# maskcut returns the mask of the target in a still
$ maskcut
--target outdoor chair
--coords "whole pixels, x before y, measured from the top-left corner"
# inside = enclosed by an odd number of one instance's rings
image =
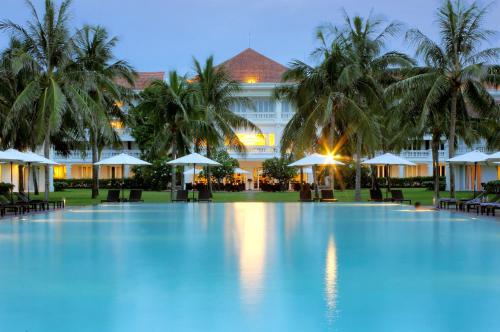
[[[458,208],[461,210],[465,211],[470,212],[471,209],[475,209],[481,204],[483,199],[487,196],[485,193],[481,193],[481,194],[474,198],[469,200],[464,201],[460,201],[458,204]]]
[[[49,205],[52,204],[54,210],[57,207],[64,207],[64,201],[60,200],[59,201],[47,200],[33,200],[29,198],[28,197],[25,193],[21,192],[20,191],[17,195],[22,201],[32,203],[38,203],[40,207],[42,207],[45,211],[45,209],[49,210]]]
[[[409,199],[405,199],[403,194],[402,190],[391,190],[391,201],[401,203],[408,202],[411,206],[411,200]]]
[[[212,201],[210,191],[206,189],[200,189],[198,192],[198,201],[201,202],[210,202]]]
[[[27,211],[33,210],[37,211],[40,210],[45,210],[49,209],[49,204],[45,202],[41,201],[34,201],[27,199],[27,197],[22,195],[19,193],[14,193],[13,196],[15,200],[14,202],[15,204],[24,205]]]
[[[384,200],[383,195],[380,189],[370,189],[370,201],[379,202],[383,202]]]
[[[187,202],[188,200],[188,191],[186,190],[177,190],[175,193],[175,198],[172,198],[172,201],[175,202]]]
[[[308,189],[304,189],[300,191],[299,201],[302,202],[313,202],[312,195],[312,191]]]
[[[24,206],[17,204],[11,204],[10,200],[8,200],[5,196],[1,195],[0,196],[0,216],[5,216],[6,212],[13,212],[17,215],[19,213],[24,213],[26,210]]]
[[[495,210],[500,208],[500,195],[496,195],[495,197],[488,202],[481,203],[476,207],[476,211],[477,213],[481,212],[481,215],[485,213],[485,211],[488,216],[490,211],[491,211],[493,216],[495,216]]]
[[[112,203],[120,202],[120,190],[118,189],[109,189],[107,195],[107,199],[105,200],[101,200],[101,203],[106,202],[114,202]]]
[[[321,197],[320,201],[323,202],[337,202],[337,200],[334,196],[333,190],[329,189],[325,189],[321,190]]]
[[[441,209],[446,208],[448,209],[451,206],[449,205],[453,205],[457,206],[458,202],[456,199],[452,198],[441,198],[439,201],[439,206]]]
[[[142,198],[142,190],[140,189],[131,189],[130,194],[129,192],[129,197],[128,202],[144,202],[144,200]]]

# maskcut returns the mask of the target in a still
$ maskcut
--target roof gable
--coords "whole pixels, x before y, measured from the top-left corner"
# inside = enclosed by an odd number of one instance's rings
[[[116,80],[117,83],[125,87],[134,89],[135,90],[143,90],[150,85],[153,81],[158,80],[163,80],[164,78],[164,72],[139,72],[136,77],[134,86],[130,86],[124,79],[120,78]]]
[[[219,65],[218,67],[224,67],[232,78],[233,79],[241,83],[277,83],[281,82],[283,73],[288,70],[288,68],[248,47],[247,49]]]

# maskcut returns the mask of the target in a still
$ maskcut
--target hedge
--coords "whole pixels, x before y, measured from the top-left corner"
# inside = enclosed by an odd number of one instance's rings
[[[12,184],[8,183],[6,183],[0,182],[0,195],[4,195],[5,194],[10,193],[14,186]]]
[[[500,194],[500,180],[493,180],[495,181],[490,181],[485,184],[485,190],[489,193],[491,193]]]
[[[92,179],[65,179],[63,180],[59,179],[54,181],[54,187],[55,191],[62,191],[65,189],[90,189],[92,186]],[[106,189],[112,189],[121,188],[122,179],[99,179],[99,188]],[[137,188],[148,189],[150,188],[144,188],[143,184],[138,181],[134,178],[124,178],[124,189],[133,189]]]

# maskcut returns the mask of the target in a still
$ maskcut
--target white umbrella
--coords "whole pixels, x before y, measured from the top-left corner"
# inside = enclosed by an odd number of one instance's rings
[[[235,168],[234,173],[235,174],[249,174],[251,173],[243,169],[239,168]]]
[[[138,166],[142,166],[151,165],[150,163],[124,153],[120,154],[109,158],[107,158],[95,163],[94,165],[102,166],[103,165],[122,165],[122,199],[124,199],[124,193],[123,189],[124,183],[124,166],[127,165]]]
[[[222,165],[215,161],[196,153],[191,153],[191,154],[181,157],[171,161],[167,162],[167,164],[172,165],[192,165],[193,169],[193,182],[196,172],[196,165],[205,166],[220,166]],[[193,189],[192,196],[194,202],[194,182],[193,185]],[[173,197],[170,198],[173,199]]]
[[[0,160],[2,161],[9,162],[10,164],[10,181],[12,185],[13,183],[13,164],[14,162],[22,164],[26,162],[27,156],[23,153],[15,149],[9,149],[4,151],[0,151]],[[11,200],[13,203],[13,188],[11,191]]]
[[[488,156],[487,161],[489,162],[493,162],[497,163],[500,162],[500,151],[497,152],[492,154]]]
[[[484,163],[491,157],[484,153],[476,150],[457,156],[456,156],[447,160],[449,163],[460,164],[470,164],[474,165],[474,177],[473,181],[474,181],[473,187],[474,191],[474,197],[476,196],[477,178],[477,163]]]
[[[388,171],[387,178],[387,185],[386,196],[387,198],[390,187],[390,170],[389,165],[397,165],[412,166],[416,166],[416,164],[405,159],[390,153],[386,153],[376,157],[362,162],[362,164],[369,165],[382,165],[387,166]]]
[[[319,196],[318,186],[316,182],[315,170],[317,165],[325,166],[326,165],[346,165],[339,161],[335,160],[332,155],[323,155],[316,153],[312,153],[314,154],[309,155],[288,165],[288,166],[293,167],[299,167],[303,168],[305,166],[312,166],[312,171],[315,187],[315,195],[317,199]],[[333,191],[334,189],[334,176],[332,176]]]
[[[23,152],[23,153],[26,157],[25,162],[27,163],[28,167],[27,187],[28,195],[28,200],[29,198],[30,192],[29,188],[30,172],[31,164],[46,165],[60,165],[56,162],[51,160],[37,154],[30,151]]]

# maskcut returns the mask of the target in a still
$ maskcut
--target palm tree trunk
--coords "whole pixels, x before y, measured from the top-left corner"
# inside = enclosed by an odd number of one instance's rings
[[[46,164],[45,169],[45,186],[44,199],[47,200],[49,199],[50,183],[50,166]],[[48,128],[47,131],[44,142],[44,157],[49,159],[50,157],[50,136]]]
[[[94,199],[98,197],[99,195],[99,166],[94,164],[99,161],[97,141],[97,133],[94,131],[92,134],[91,147],[92,145],[92,162],[93,166],[92,175],[92,198]]]
[[[439,207],[440,186],[439,179],[440,179],[439,174],[439,157],[440,137],[440,133],[435,131],[432,136],[432,143],[431,147],[432,151],[433,171],[434,193],[434,203],[435,207]]]
[[[355,165],[356,169],[355,180],[355,201],[361,201],[361,161],[362,155],[361,157],[362,151],[362,135],[358,133],[356,143],[356,156]]]
[[[172,165],[174,166],[171,166],[171,200],[175,199],[174,198],[174,191],[176,184],[176,166]],[[174,139],[172,143],[172,156],[173,160],[176,159],[177,159],[177,147],[175,139]]]
[[[33,167],[31,168],[32,176],[33,186],[34,194],[37,195],[39,194],[39,190],[37,176],[38,167]]]
[[[211,169],[209,165],[207,167],[207,180],[208,190],[210,194],[211,198],[212,196],[212,191],[211,174]],[[207,158],[209,158],[210,160],[211,152],[210,147],[207,143]]]
[[[450,159],[455,156],[455,149],[456,127],[456,120],[457,106],[458,92],[456,88],[453,88],[451,95],[451,101],[450,124],[449,138],[448,142],[449,156]],[[455,179],[454,168],[451,163],[449,166],[450,190],[450,197],[455,198]]]

